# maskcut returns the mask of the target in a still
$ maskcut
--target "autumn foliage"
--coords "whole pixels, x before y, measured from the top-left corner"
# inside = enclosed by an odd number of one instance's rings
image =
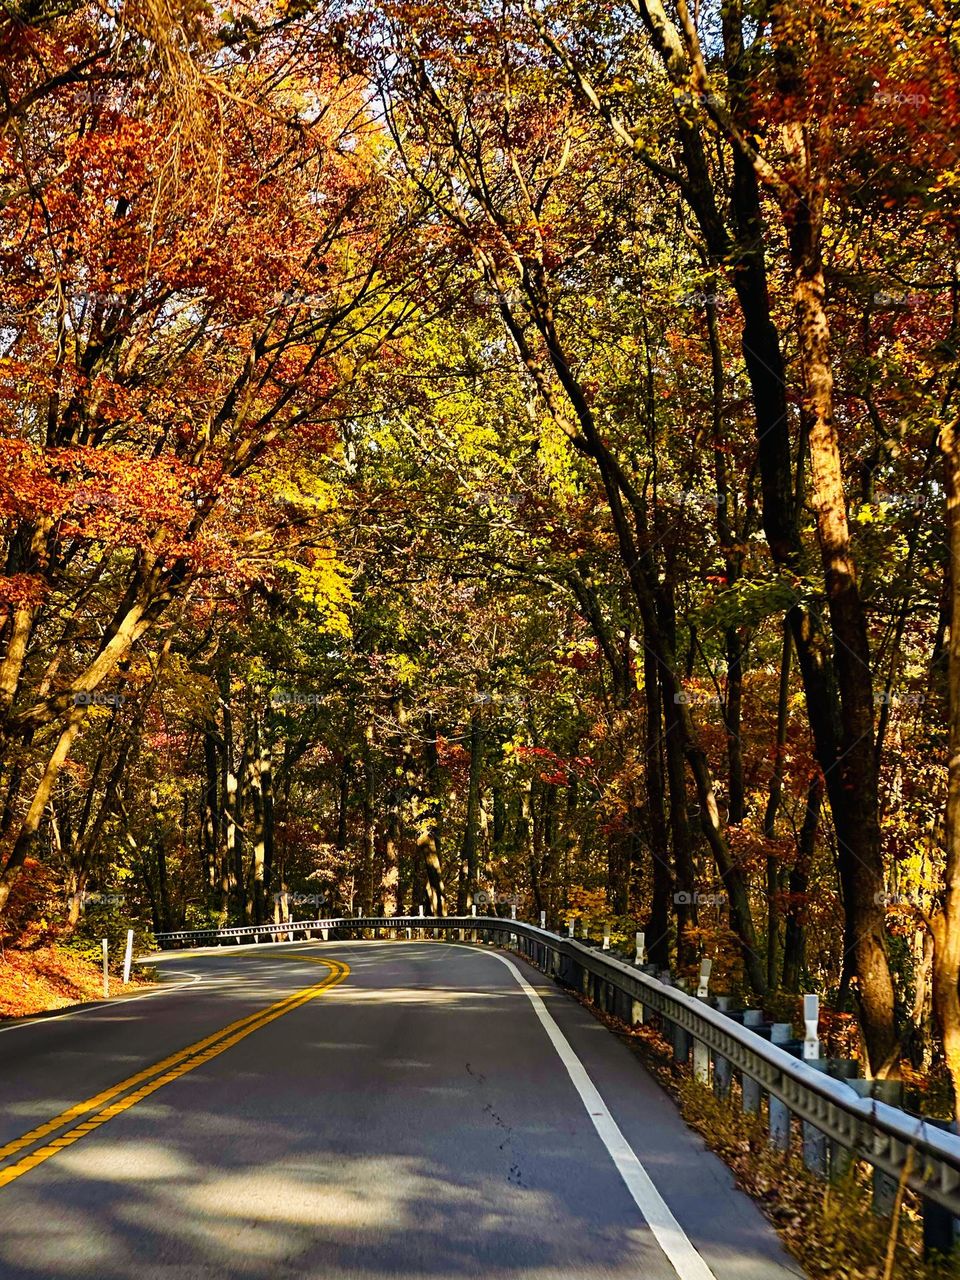
[[[508,910],[612,926],[625,945],[643,928],[652,962],[689,974],[709,954],[717,985],[788,1010],[803,989],[823,995],[829,1035],[875,1074],[959,1080],[960,774],[947,768],[960,737],[960,649],[956,648],[958,280],[956,258],[960,87],[949,21],[938,5],[659,6],[656,2],[250,6],[223,14],[142,0],[116,25],[94,6],[25,7],[3,24],[0,114],[0,530],[0,910],[7,939],[82,933],[97,893],[143,927],[280,919],[327,910]]]

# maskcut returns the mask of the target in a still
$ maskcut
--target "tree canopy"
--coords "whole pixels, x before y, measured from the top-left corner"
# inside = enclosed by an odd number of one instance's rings
[[[709,955],[721,984],[775,1002],[819,990],[838,1022],[854,1022],[868,1072],[960,1081],[960,488],[958,431],[960,48],[945,6],[766,1],[687,7],[686,0],[255,4],[218,15],[190,0],[131,0],[118,10],[70,0],[21,0],[0,33],[0,516],[0,929],[13,944],[47,930],[65,940],[122,919],[147,929],[303,919],[330,912],[518,912],[645,933],[651,961],[687,973]]]

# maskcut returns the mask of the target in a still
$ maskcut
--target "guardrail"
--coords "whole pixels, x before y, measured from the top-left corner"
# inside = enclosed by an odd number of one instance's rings
[[[688,1036],[693,1043],[695,1072],[721,1092],[728,1087],[732,1070],[739,1073],[745,1101],[750,1090],[762,1091],[804,1122],[805,1138],[830,1144],[832,1172],[842,1171],[855,1158],[871,1164],[877,1175],[911,1187],[940,1216],[931,1235],[945,1241],[953,1237],[953,1219],[960,1216],[960,1136],[876,1099],[862,1097],[849,1082],[833,1078],[720,1011],[705,998],[689,995],[641,968],[578,941],[520,921],[489,916],[449,917],[379,917],[336,918],[214,930],[185,930],[155,935],[161,947],[220,945],[228,941],[342,937],[358,932],[455,933],[461,937],[513,946],[547,974],[631,1022],[646,1021],[654,1011],[672,1037]],[[783,1146],[783,1128],[775,1135],[771,1105],[771,1142]]]

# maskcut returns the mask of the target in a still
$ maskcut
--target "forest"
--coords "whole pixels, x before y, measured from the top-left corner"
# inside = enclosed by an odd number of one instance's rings
[[[15,0],[0,25],[0,929],[6,955],[46,945],[85,947],[104,936],[349,914],[507,912],[625,941],[644,929],[650,961],[682,975],[713,959],[713,987],[782,1009],[813,991],[870,1076],[907,1078],[960,1095],[960,44],[949,4],[860,0],[538,0],[249,0],[222,10],[197,0]]]

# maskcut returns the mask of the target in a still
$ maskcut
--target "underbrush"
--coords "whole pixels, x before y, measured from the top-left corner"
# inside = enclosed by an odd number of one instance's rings
[[[64,1007],[81,1002],[103,999],[102,966],[99,957],[93,961],[81,947],[67,946],[48,937],[27,940],[27,947],[5,946],[0,954],[0,1018],[22,1017]],[[149,975],[133,973],[131,982],[124,984],[120,978],[111,972],[110,979],[110,996],[127,993],[143,987]]]
[[[131,983],[121,982],[128,928],[134,928],[134,955],[155,950],[152,932],[129,918],[132,913],[121,894],[92,894],[72,931],[67,924],[63,895],[53,870],[30,858],[14,885],[0,929],[0,1018],[27,1016],[103,997],[102,938],[108,940],[109,988],[111,996],[134,990],[152,979],[152,973],[133,971]]]

